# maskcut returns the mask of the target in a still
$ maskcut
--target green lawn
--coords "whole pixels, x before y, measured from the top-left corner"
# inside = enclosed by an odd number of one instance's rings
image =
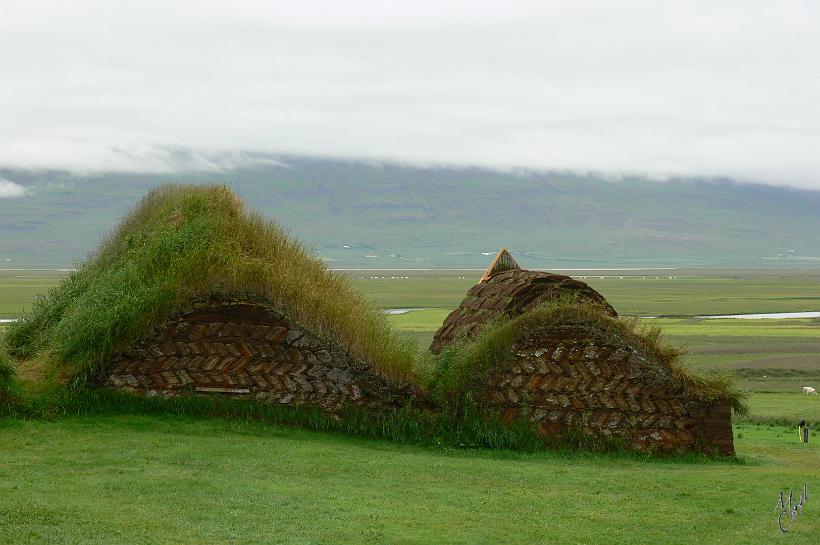
[[[787,537],[778,535],[773,510],[779,492],[809,484],[810,493],[820,477],[820,439],[801,446],[786,428],[746,425],[736,427],[736,444],[742,463],[645,461],[618,456],[544,453],[533,454],[424,448],[259,425],[181,418],[111,416],[61,419],[55,422],[0,420],[0,543],[178,544],[341,543],[405,544],[587,543],[693,543],[762,544],[786,539],[790,543],[816,543],[820,514],[811,500]]]

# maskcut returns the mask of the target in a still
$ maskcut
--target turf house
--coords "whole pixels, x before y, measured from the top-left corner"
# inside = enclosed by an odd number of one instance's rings
[[[493,438],[521,432],[543,447],[558,444],[564,438],[585,437],[638,450],[732,453],[731,410],[742,406],[724,379],[699,377],[679,365],[680,352],[659,342],[657,332],[641,330],[634,320],[622,319],[594,289],[567,276],[521,269],[506,248],[497,255],[482,278],[437,332],[429,352],[417,350],[389,326],[387,318],[351,287],[343,274],[327,270],[322,262],[272,222],[251,211],[225,186],[166,185],[152,191],[75,271],[37,303],[1,340],[0,392],[7,405],[30,390],[71,391],[114,390],[142,398],[235,400],[318,412],[331,423],[355,421],[386,436],[449,437],[454,444],[516,446]]]

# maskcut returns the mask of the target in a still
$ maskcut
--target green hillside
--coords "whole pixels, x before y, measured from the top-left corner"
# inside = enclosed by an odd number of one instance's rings
[[[56,172],[0,171],[0,176],[30,188],[28,197],[0,200],[0,261],[9,266],[66,266],[95,246],[101,231],[114,224],[130,204],[149,189],[167,181],[225,183],[255,208],[288,227],[332,266],[404,268],[462,266],[481,267],[501,245],[514,249],[521,264],[530,268],[704,266],[812,266],[820,262],[820,193],[712,180],[651,181],[637,178],[611,181],[600,178],[557,173],[505,173],[476,169],[415,168],[404,166],[294,158],[286,158],[286,166],[275,164],[218,172],[169,175],[112,174],[78,175]]]

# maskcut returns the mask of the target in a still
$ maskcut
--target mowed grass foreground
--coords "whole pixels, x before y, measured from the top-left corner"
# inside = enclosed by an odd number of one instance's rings
[[[96,416],[44,421],[0,420],[0,543],[173,544],[347,543],[412,544],[728,543],[733,545],[781,542],[814,544],[820,527],[820,504],[810,500],[788,536],[779,535],[773,510],[779,492],[809,484],[810,493],[820,477],[820,444],[799,445],[786,428],[751,425],[738,426],[735,433],[740,462],[645,460],[627,456],[545,452],[534,454],[425,448],[264,425],[178,417]]]

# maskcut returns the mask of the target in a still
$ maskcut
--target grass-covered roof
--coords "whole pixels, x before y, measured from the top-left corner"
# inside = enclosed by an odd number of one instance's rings
[[[612,317],[602,306],[578,300],[573,296],[545,303],[516,317],[498,319],[479,333],[477,337],[450,346],[431,358],[427,367],[430,377],[428,381],[436,398],[446,401],[458,401],[464,398],[480,398],[485,392],[487,379],[493,371],[505,370],[514,362],[516,343],[538,329],[569,325],[582,326],[599,336],[617,339],[617,343],[637,349],[646,359],[647,364],[655,368],[659,376],[666,378],[693,399],[709,402],[719,399],[728,399],[736,412],[745,413],[747,409],[743,397],[733,387],[731,377],[723,374],[701,374],[684,365],[683,358],[685,351],[662,342],[661,331],[658,327],[642,327],[636,319]]]
[[[150,192],[86,261],[61,284],[36,301],[31,312],[9,328],[4,343],[15,358],[47,361],[64,379],[79,384],[96,375],[117,352],[124,349],[193,301],[215,296],[248,298],[274,307],[320,335],[332,337],[381,373],[396,380],[414,380],[413,351],[392,332],[384,316],[371,307],[365,298],[350,287],[343,275],[327,270],[321,261],[277,225],[245,207],[235,194],[223,186],[167,184]]]

